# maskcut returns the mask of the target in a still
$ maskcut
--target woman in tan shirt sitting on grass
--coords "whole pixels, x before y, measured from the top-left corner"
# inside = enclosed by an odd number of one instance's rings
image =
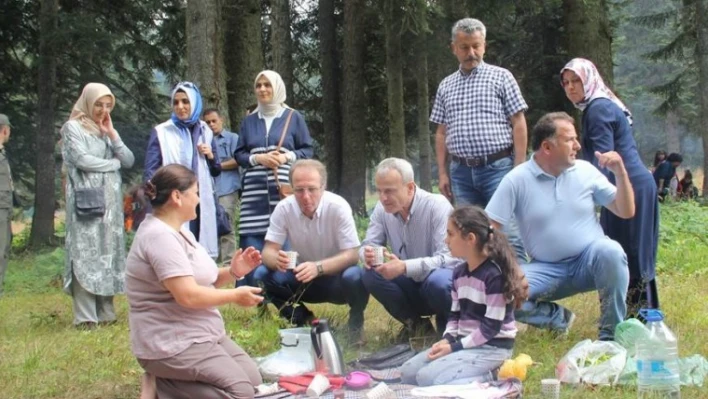
[[[259,288],[245,286],[234,289],[216,289],[221,286],[233,286],[233,282],[246,274],[262,262],[260,253],[252,247],[236,252],[229,266],[219,268],[184,224],[196,217],[196,209],[199,199],[196,175],[192,171],[178,164],[171,164],[160,168],[146,184],[145,193],[152,205],[153,212],[140,224],[127,259],[126,290],[130,308],[129,318],[132,349],[139,363],[147,371],[143,381],[142,398],[154,398],[156,393],[162,398],[253,398],[256,386],[262,382],[256,363],[227,336],[222,318],[216,306],[232,303],[247,307],[254,306],[263,300]]]

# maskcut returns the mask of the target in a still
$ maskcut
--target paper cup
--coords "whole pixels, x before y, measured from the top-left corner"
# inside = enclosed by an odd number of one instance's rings
[[[297,263],[298,253],[294,251],[287,251],[286,253],[289,259],[289,263],[287,267],[287,269],[294,269],[297,265]]]
[[[322,395],[330,386],[329,380],[325,376],[321,374],[316,374],[311,383],[308,387],[306,392],[308,397],[316,398]]]
[[[374,254],[374,260],[373,265],[380,265],[384,263],[384,247],[375,247],[373,248]]]
[[[388,387],[383,381],[369,391],[366,395],[366,399],[392,399],[396,398],[395,392]]]
[[[560,381],[557,379],[544,379],[540,381],[542,386],[541,388],[544,398],[551,399],[558,399],[560,396]]]

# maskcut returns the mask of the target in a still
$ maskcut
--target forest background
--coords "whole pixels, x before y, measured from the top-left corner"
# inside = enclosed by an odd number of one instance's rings
[[[199,84],[206,106],[220,108],[230,129],[237,132],[246,107],[255,101],[252,84],[257,73],[266,68],[278,71],[285,79],[289,105],[303,112],[316,143],[316,154],[329,168],[328,188],[344,196],[358,215],[366,214],[365,193],[370,184],[367,171],[385,156],[401,156],[413,161],[420,186],[430,190],[436,183],[437,173],[432,143],[434,127],[427,121],[438,83],[458,67],[449,47],[451,25],[466,15],[480,19],[488,26],[486,62],[512,70],[530,107],[527,116],[529,128],[546,112],[562,110],[575,112],[559,85],[559,69],[572,58],[580,56],[594,61],[605,79],[634,114],[634,132],[643,160],[649,165],[656,149],[684,153],[685,165],[702,177],[708,143],[708,0],[475,0],[187,0],[0,0],[0,111],[9,115],[14,126],[8,152],[21,201],[33,216],[29,245],[55,244],[54,213],[62,204],[58,170],[62,162],[57,146],[59,132],[84,84],[95,81],[107,84],[118,98],[113,118],[118,131],[137,157],[136,167],[123,173],[126,185],[139,182],[148,134],[154,126],[170,116],[169,90],[177,81],[190,80]],[[708,184],[696,178],[705,193]]]

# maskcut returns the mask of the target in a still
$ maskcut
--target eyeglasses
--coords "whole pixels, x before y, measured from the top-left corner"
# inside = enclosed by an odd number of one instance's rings
[[[313,195],[319,192],[322,188],[323,187],[297,187],[293,189],[293,190],[296,195],[303,195],[306,193]]]

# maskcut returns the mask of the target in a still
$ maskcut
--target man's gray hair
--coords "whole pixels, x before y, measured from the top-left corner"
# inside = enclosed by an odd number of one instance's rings
[[[401,176],[404,184],[406,184],[414,181],[414,173],[412,165],[407,161],[403,159],[397,158],[391,158],[385,159],[379,163],[376,169],[376,175],[382,175],[392,170],[397,171]]]
[[[289,173],[289,179],[292,186],[293,182],[293,176],[296,169],[303,168],[310,168],[314,169],[319,173],[321,180],[321,186],[326,189],[327,177],[327,173],[325,165],[321,162],[317,160],[309,159],[301,159],[292,164]]]
[[[486,27],[480,20],[472,18],[465,18],[456,22],[453,27],[451,33],[451,40],[454,41],[458,32],[462,32],[466,34],[472,34],[476,31],[479,31],[481,33],[482,37],[486,39]]]

